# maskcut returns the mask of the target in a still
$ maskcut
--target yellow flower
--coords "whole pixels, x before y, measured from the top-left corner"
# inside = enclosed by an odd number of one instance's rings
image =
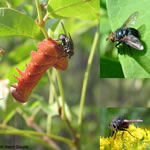
[[[113,136],[107,138],[101,137],[100,138],[100,150],[147,150],[145,149],[150,148],[150,130],[138,128],[136,127],[132,124],[133,125],[130,125],[128,129],[126,129],[130,132],[125,131],[118,131],[116,134],[116,139],[114,134]],[[132,134],[131,136],[129,133],[129,132]]]

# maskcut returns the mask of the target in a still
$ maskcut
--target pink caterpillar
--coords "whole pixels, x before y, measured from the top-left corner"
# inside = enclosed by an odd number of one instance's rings
[[[66,70],[68,65],[68,56],[69,58],[74,54],[73,49],[74,49],[73,42],[70,35],[70,33],[68,37],[64,27],[63,24],[62,24],[65,34],[60,34],[57,40],[53,40],[50,38],[39,43],[38,46],[38,51],[32,51],[31,54],[31,59],[29,63],[26,67],[24,72],[22,72],[17,68],[16,68],[20,75],[20,77],[14,76],[18,81],[19,82],[13,85],[12,84],[13,89],[12,92],[12,96],[18,101],[23,103],[27,101],[33,89],[36,85],[40,79],[49,67],[53,66],[54,67],[57,69],[62,70]],[[60,41],[61,41],[61,43],[57,42]]]
[[[68,58],[66,57],[67,55],[65,54],[63,46],[60,43],[49,38],[48,40],[43,41],[38,44],[38,51],[32,51],[31,54],[31,59],[29,63],[26,67],[24,72],[22,72],[17,68],[16,68],[20,75],[20,77],[14,76],[18,81],[19,82],[11,86],[15,88],[12,90],[12,94],[14,98],[18,101],[23,103],[27,101],[33,89],[36,85],[40,79],[49,67],[52,66],[60,70],[66,70],[66,69],[68,65]]]

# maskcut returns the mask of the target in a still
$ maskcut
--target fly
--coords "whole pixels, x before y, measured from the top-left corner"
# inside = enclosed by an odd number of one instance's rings
[[[119,48],[119,46],[122,42],[123,44],[124,47],[124,43],[125,44],[135,49],[140,50],[144,50],[144,46],[142,44],[140,40],[141,36],[139,31],[137,29],[129,27],[131,25],[135,24],[137,16],[138,16],[138,12],[133,12],[135,13],[131,14],[121,27],[114,32],[111,32],[111,33],[107,39],[105,40],[111,40],[113,42],[117,42],[115,46],[118,50]],[[124,53],[124,50],[123,51]]]
[[[122,117],[117,117],[113,118],[111,123],[109,125],[110,131],[111,129],[112,135],[116,134],[115,135],[114,139],[116,136],[117,131],[121,130],[122,131],[127,131],[130,135],[134,137],[134,136],[126,129],[130,127],[128,126],[132,123],[144,122],[142,121],[144,120],[128,120]],[[123,134],[122,135],[123,137]]]
[[[61,43],[64,49],[64,51],[69,58],[71,58],[71,57],[74,53],[73,49],[74,51],[74,46],[73,41],[69,33],[68,36],[64,26],[62,22],[61,23],[65,34],[60,34],[57,40],[55,41],[61,41]]]

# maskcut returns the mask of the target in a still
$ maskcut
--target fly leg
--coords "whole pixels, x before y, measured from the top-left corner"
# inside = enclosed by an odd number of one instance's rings
[[[114,139],[116,139],[116,137],[117,131],[114,131]]]
[[[131,134],[128,130],[124,129],[118,129],[122,131],[127,131],[129,134],[135,138],[137,138]],[[123,134],[124,134],[124,133],[123,132]]]
[[[123,130],[121,137],[122,140],[123,138],[124,132]]]
[[[125,57],[124,47],[125,47],[124,43],[123,42],[123,53]]]
[[[127,45],[128,48],[131,56],[133,56],[133,54],[131,50],[129,45]]]
[[[117,49],[119,54],[119,47],[118,47],[122,42],[123,41],[119,41],[115,46]]]

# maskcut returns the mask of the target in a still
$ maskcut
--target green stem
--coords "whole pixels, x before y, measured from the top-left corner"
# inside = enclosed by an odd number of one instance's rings
[[[44,21],[43,20],[41,8],[39,0],[35,0],[37,11],[39,23],[40,22]]]
[[[39,25],[44,35],[47,40],[49,39],[47,32],[45,28],[45,22],[43,20],[41,8],[39,0],[35,0],[37,10],[38,16],[37,24]]]
[[[31,131],[27,130],[23,130],[17,129],[13,127],[7,126],[4,128],[2,124],[0,124],[0,129],[1,127],[0,134],[14,134],[22,136],[23,135],[27,135],[34,136],[32,135],[37,136],[45,136],[55,140],[63,142],[69,145],[75,146],[72,142],[72,141],[66,138],[50,134],[48,134],[40,132]]]
[[[74,143],[77,150],[81,150],[80,141],[80,139],[74,131],[68,119],[66,118],[65,122],[66,122],[68,128],[72,137]]]
[[[47,72],[49,80],[50,80],[52,85],[54,89],[55,97],[58,107],[60,107],[59,98],[58,97],[57,90],[55,84],[55,82],[52,76],[54,75],[51,75],[50,71],[48,70]],[[53,69],[53,73],[55,73],[54,67]]]
[[[96,46],[98,41],[99,35],[99,27],[98,25],[97,30],[95,34],[93,43],[91,49],[90,54],[89,56],[87,65],[86,70],[84,76],[83,84],[81,93],[80,104],[80,109],[78,121],[79,130],[80,128],[82,123],[83,111],[85,99],[87,87],[88,79],[92,63],[94,55],[96,50]]]
[[[57,69],[56,71],[57,79],[60,93],[62,102],[62,115],[61,116],[63,120],[66,120],[65,107],[65,100],[63,88],[61,78],[60,73]]]
[[[60,107],[59,103],[56,89],[55,85],[54,81],[55,83],[54,79],[55,81],[54,77],[55,79],[55,71],[56,70],[52,69],[52,74],[51,76],[50,70],[50,68],[47,72],[50,84],[49,99],[49,105],[53,103],[54,98],[54,94],[55,94],[57,105],[58,103],[58,109]],[[47,133],[50,134],[51,132],[51,122],[52,118],[50,114],[48,114],[47,119]]]
[[[81,150],[80,144],[80,140],[79,139],[76,135],[76,134],[73,129],[71,124],[66,115],[65,110],[65,101],[63,88],[60,74],[58,70],[56,70],[57,77],[59,89],[62,100],[62,113],[61,117],[66,123],[68,128],[73,140],[75,146],[77,150]]]

